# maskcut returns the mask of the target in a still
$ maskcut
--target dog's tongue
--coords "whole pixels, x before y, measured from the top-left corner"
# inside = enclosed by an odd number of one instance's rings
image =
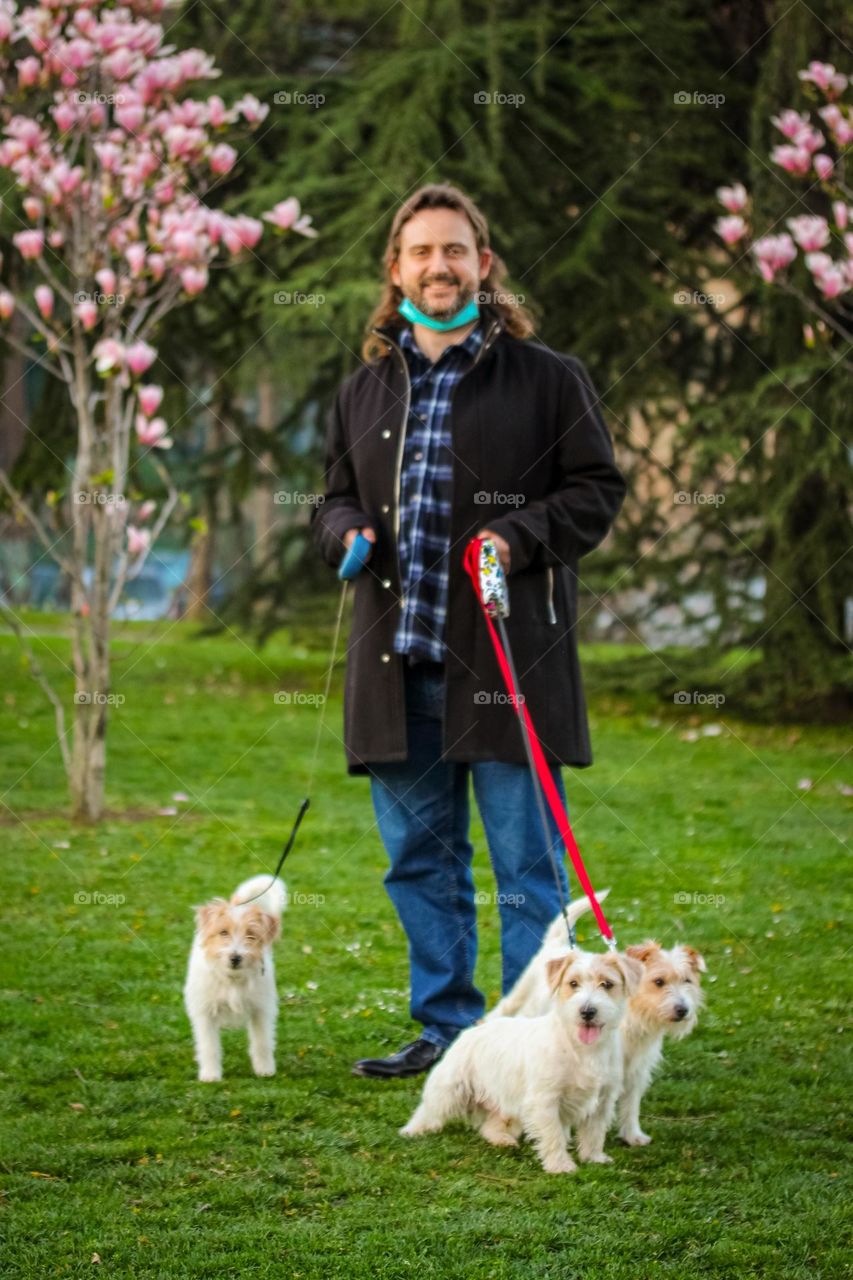
[[[592,1044],[598,1039],[601,1033],[601,1026],[582,1025],[579,1029],[579,1037],[582,1043],[587,1044]]]

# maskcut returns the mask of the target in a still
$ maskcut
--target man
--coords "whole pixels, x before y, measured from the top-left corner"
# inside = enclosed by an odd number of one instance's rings
[[[521,689],[561,796],[560,765],[587,766],[592,762],[575,637],[577,561],[604,539],[623,500],[625,487],[590,380],[581,362],[526,340],[534,329],[527,311],[500,289],[506,268],[490,247],[487,221],[473,203],[453,186],[424,186],[395,215],[385,254],[385,286],[364,344],[365,363],[341,385],[329,419],[324,500],[314,512],[314,533],[326,562],[337,566],[359,531],[373,544],[368,562],[356,580],[345,689],[345,750],[350,774],[369,774],[377,825],[391,865],[384,882],[409,940],[412,1018],[424,1026],[420,1038],[389,1057],[361,1060],[354,1072],[384,1078],[415,1075],[430,1068],[459,1032],[482,1017],[485,1001],[473,981],[477,943],[469,822],[469,778],[483,822],[498,889],[504,992],[508,991],[535,951],[568,890],[557,828],[542,829],[518,720],[506,693],[480,608],[462,563],[465,546],[475,534],[493,538],[507,576],[511,610],[506,624]]]

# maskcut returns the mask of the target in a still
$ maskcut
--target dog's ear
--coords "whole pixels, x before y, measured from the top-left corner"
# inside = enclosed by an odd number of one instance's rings
[[[195,917],[197,926],[200,931],[205,931],[216,908],[213,903],[206,903],[194,907]]]
[[[265,944],[270,944],[279,937],[281,930],[280,919],[265,911],[261,910],[259,914],[261,921],[261,925],[263,932],[263,939]]]
[[[213,920],[227,904],[223,898],[216,898],[204,904],[199,905],[194,908],[197,927],[198,931],[203,933],[207,930]]]
[[[570,966],[573,960],[573,955],[550,958],[546,963],[545,969],[547,984],[551,992],[556,992],[562,981],[563,976]]]
[[[625,954],[644,964],[656,953],[661,950],[660,944],[654,940],[648,940],[643,943],[629,946],[625,948]]]
[[[707,972],[707,967],[703,957],[694,947],[687,945],[683,945],[683,950],[691,967],[696,973],[703,973]]]
[[[276,917],[259,907],[251,907],[246,911],[243,924],[256,930],[263,945],[268,945],[278,937],[280,930],[280,922]]]
[[[630,997],[636,994],[643,976],[643,966],[640,960],[626,953],[611,952],[603,959],[612,967],[617,969],[623,981],[627,996]]]

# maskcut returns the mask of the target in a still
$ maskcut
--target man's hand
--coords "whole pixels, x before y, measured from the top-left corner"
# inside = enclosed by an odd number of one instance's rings
[[[360,533],[372,544],[376,544],[376,534],[372,527],[367,526],[363,528],[354,528],[347,531],[344,536],[343,542],[345,554],[349,551],[357,535]],[[372,553],[371,549],[366,558],[368,561],[371,557]]]
[[[500,561],[502,569],[505,575],[509,575],[511,554],[509,544],[502,537],[487,529],[483,529],[478,532],[477,537],[481,539],[489,538],[494,542]]]

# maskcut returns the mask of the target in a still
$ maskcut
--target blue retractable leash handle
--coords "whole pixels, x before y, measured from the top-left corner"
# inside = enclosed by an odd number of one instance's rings
[[[364,566],[372,547],[371,543],[363,534],[359,532],[345,556],[338,569],[338,577],[341,581],[348,582],[355,578]]]

